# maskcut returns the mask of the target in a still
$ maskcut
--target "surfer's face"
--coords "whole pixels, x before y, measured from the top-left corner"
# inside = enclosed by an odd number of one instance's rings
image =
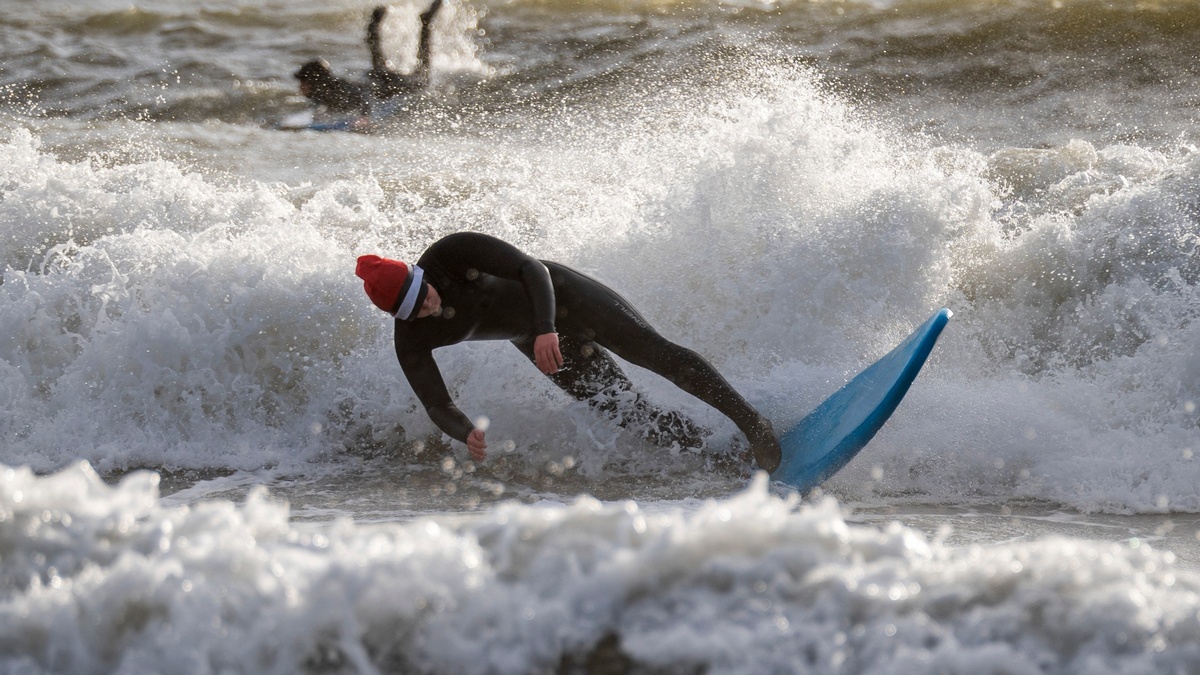
[[[438,316],[441,312],[441,299],[436,289],[431,284],[427,284],[427,294],[416,318],[423,318],[429,316]]]

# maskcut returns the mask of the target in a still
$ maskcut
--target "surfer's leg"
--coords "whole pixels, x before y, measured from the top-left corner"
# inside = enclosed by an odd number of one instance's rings
[[[373,96],[380,100],[385,100],[404,93],[414,87],[405,76],[394,70],[382,47],[381,26],[387,11],[387,5],[382,5],[375,8],[367,32],[367,43],[370,53],[372,66],[367,75]]]
[[[635,425],[643,427],[645,438],[654,444],[669,447],[676,444],[684,448],[700,447],[707,433],[674,411],[664,411],[649,405],[645,398],[635,391],[632,383],[607,351],[593,342],[560,333],[560,347],[564,360],[563,368],[549,378],[565,392],[577,400],[583,401],[624,427]],[[535,363],[532,340],[513,342],[531,361]]]
[[[608,342],[614,353],[632,363],[650,370],[672,382],[683,390],[710,405],[731,419],[747,437],[751,451],[759,467],[770,472],[778,466],[781,460],[781,449],[769,421],[755,410],[716,370],[710,363],[694,351],[674,343],[651,330],[633,334],[620,334]]]
[[[371,58],[371,72],[390,70],[390,65],[383,51],[380,29],[388,9],[386,5],[380,5],[373,10],[372,17],[368,24],[366,41]]]
[[[708,361],[692,350],[669,341],[654,330],[633,306],[617,293],[600,282],[560,265],[553,265],[550,269],[560,307],[560,315],[566,310],[562,322],[582,329],[585,335],[627,361],[656,373],[730,418],[748,438],[751,450],[760,468],[772,472],[781,462],[781,450],[769,421],[755,410],[716,370]]]
[[[417,55],[417,66],[414,75],[419,86],[424,87],[429,85],[431,70],[430,64],[431,54],[431,27],[433,19],[442,6],[443,0],[434,0],[429,8],[419,16],[421,24]]]

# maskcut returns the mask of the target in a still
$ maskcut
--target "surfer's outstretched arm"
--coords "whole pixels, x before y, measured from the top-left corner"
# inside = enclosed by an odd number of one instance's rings
[[[486,445],[483,431],[476,428],[471,421],[453,402],[431,351],[414,349],[397,350],[401,367],[414,391],[432,421],[447,435],[467,445],[473,458],[480,462],[486,458]]]

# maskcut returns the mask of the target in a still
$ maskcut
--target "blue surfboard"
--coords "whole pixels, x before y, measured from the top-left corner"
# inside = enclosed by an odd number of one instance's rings
[[[818,486],[846,465],[869,442],[895,410],[926,361],[944,327],[952,315],[951,310],[942,308],[893,350],[860,373],[781,436],[782,462],[770,477],[805,493]]]
[[[353,130],[354,124],[359,117],[348,117],[322,121],[315,121],[314,110],[307,110],[291,115],[275,124],[275,128],[279,130],[296,131],[348,131]]]
[[[352,131],[365,132],[374,130],[405,110],[405,97],[396,98],[376,105],[371,116],[357,115],[318,120],[315,107],[292,114],[275,124],[277,130],[300,131]]]

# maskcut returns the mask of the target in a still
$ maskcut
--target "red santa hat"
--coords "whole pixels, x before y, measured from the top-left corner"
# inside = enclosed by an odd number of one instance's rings
[[[423,280],[423,270],[418,266],[373,255],[362,255],[357,260],[356,275],[364,280],[364,288],[368,296],[377,307],[401,320],[408,320],[414,318],[421,308],[428,290]]]

